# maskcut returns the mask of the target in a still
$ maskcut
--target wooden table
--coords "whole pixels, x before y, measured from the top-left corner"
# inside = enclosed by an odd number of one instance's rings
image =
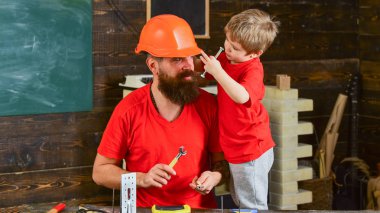
[[[7,212],[11,212],[13,213],[18,212],[22,213],[26,212],[31,213],[37,213],[46,212],[59,203],[39,203],[37,204],[28,204],[12,207],[4,208],[0,208],[0,213]],[[97,207],[102,210],[106,212],[112,213],[112,206],[105,206],[106,203],[99,203],[88,199],[86,200],[74,200],[66,201],[66,208],[60,213],[76,213],[78,210],[80,205]],[[229,209],[223,209],[225,210],[218,209],[200,210],[192,209],[192,212],[197,213],[228,213],[233,211]],[[316,212],[331,213],[342,213],[342,211],[323,210],[319,211],[311,210],[299,210],[298,213]],[[138,208],[137,211],[139,213],[151,213],[151,209],[143,208]],[[364,211],[343,211],[350,213],[358,212],[371,213],[378,213],[378,211],[362,210]],[[261,212],[268,213],[283,212],[278,210],[269,210],[265,211],[258,211]],[[119,208],[115,206],[114,213],[120,213]],[[82,204],[87,202],[92,204]],[[287,212],[296,212],[294,211],[284,211]]]

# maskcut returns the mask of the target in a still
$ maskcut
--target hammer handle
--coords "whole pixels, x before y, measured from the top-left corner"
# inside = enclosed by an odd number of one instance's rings
[[[178,162],[178,158],[176,156],[171,162],[169,165],[172,169],[177,162]]]

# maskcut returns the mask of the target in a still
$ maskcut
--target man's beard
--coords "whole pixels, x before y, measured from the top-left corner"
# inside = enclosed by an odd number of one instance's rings
[[[172,102],[176,104],[183,105],[189,103],[193,101],[198,97],[199,93],[198,86],[198,82],[194,72],[190,70],[185,70],[174,77],[169,77],[165,72],[160,71],[158,75],[159,82],[158,84],[158,88],[165,97],[166,97]],[[188,76],[192,76],[192,80],[185,80],[184,78]]]

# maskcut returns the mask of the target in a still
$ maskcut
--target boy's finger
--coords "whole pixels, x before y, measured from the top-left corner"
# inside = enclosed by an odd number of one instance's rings
[[[210,59],[207,54],[203,51],[201,51],[201,53],[204,58],[204,59],[209,60]]]
[[[207,63],[207,60],[203,58],[205,57],[201,56],[200,57],[201,61],[205,64]]]

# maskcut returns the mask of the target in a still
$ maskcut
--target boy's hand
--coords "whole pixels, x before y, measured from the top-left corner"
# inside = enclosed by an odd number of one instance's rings
[[[204,70],[209,73],[213,76],[214,76],[220,72],[224,71],[222,67],[221,66],[220,62],[213,56],[209,56],[203,51],[201,51],[202,56],[201,54],[200,58],[201,60],[204,64]]]

